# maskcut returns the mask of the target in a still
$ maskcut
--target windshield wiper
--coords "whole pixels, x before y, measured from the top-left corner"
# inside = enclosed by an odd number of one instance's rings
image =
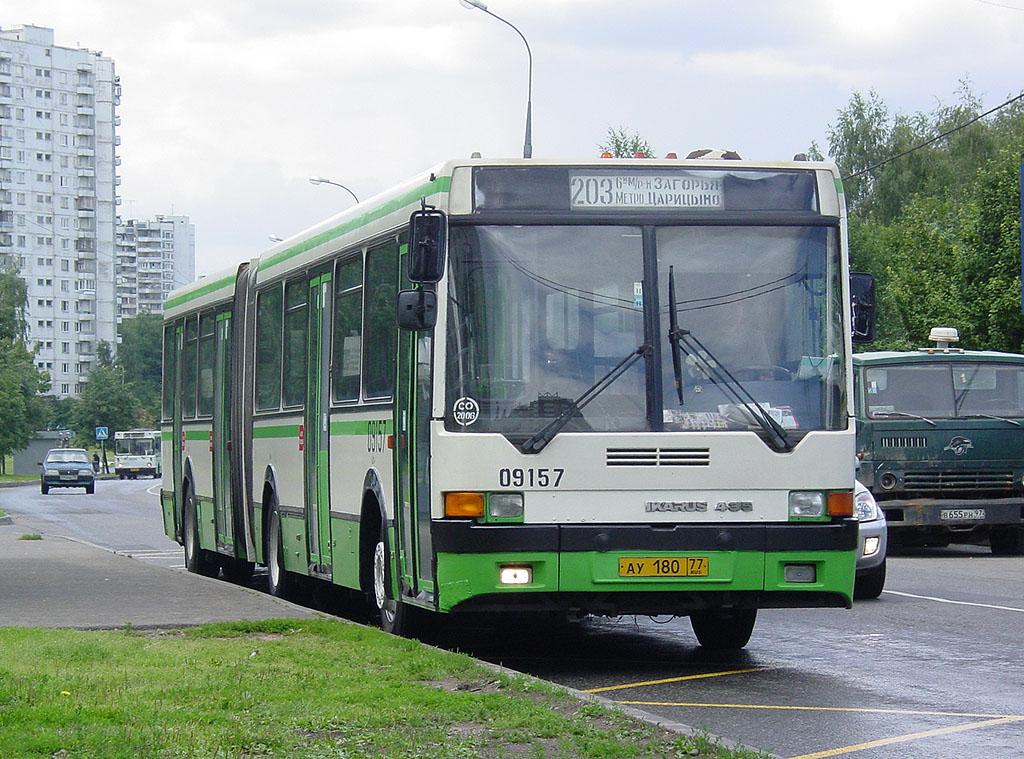
[[[677,304],[675,298],[674,273],[672,267],[669,267],[669,287],[670,329],[668,335],[673,351],[673,365],[681,404],[682,400],[681,368],[677,363],[677,353],[682,352],[695,362],[714,383],[722,388],[724,394],[736,404],[744,409],[749,417],[767,433],[770,445],[777,450],[788,452],[793,450],[793,445],[784,429],[757,401],[754,397],[722,364],[701,341],[688,330],[679,328],[676,319]]]
[[[985,418],[1007,422],[1016,426],[1022,426],[1021,423],[1011,418],[986,413],[982,413],[975,413],[966,415],[965,418]]]
[[[627,356],[563,410],[559,415],[543,428],[528,439],[519,448],[523,454],[536,454],[543,450],[546,446],[566,425],[572,419],[573,415],[580,411],[631,367],[636,362],[650,353],[653,349],[651,343],[643,343],[634,351]]]
[[[907,412],[899,411],[878,411],[872,412],[872,416],[879,417],[883,417],[898,416],[916,419],[923,421],[933,426],[937,426],[936,422],[924,416]]]
[[[681,358],[682,351],[680,343],[682,335],[678,325],[677,305],[674,280],[674,267],[670,265],[669,270],[668,292],[669,304],[669,338],[674,376],[674,380],[680,405],[684,405]]]

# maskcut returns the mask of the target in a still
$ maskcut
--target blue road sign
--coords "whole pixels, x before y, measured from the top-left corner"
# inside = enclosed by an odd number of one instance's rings
[[[102,426],[104,427],[95,427],[95,438],[98,440],[104,440],[108,439],[108,427]]]

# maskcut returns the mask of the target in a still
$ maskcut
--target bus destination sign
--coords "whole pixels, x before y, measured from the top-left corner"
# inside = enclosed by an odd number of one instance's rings
[[[618,174],[570,174],[570,205],[573,210],[630,208],[653,209],[723,209],[723,182],[721,176],[714,176],[676,173],[668,174],[623,172]]]

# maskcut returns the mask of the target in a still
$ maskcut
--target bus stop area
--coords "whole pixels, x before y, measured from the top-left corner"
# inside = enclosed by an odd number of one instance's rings
[[[308,619],[318,617],[319,613],[245,587],[188,573],[183,569],[170,569],[153,565],[93,545],[51,533],[53,525],[18,514],[0,527],[0,626],[94,629],[147,628],[151,629],[185,627],[214,622],[284,618]],[[41,539],[22,539],[27,535],[39,535]]]

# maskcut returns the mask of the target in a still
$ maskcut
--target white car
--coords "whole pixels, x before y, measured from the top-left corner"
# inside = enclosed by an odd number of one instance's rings
[[[858,549],[854,595],[854,599],[874,599],[879,597],[884,587],[886,574],[887,527],[884,512],[877,505],[872,493],[857,480],[855,491],[854,515],[859,521]]]

